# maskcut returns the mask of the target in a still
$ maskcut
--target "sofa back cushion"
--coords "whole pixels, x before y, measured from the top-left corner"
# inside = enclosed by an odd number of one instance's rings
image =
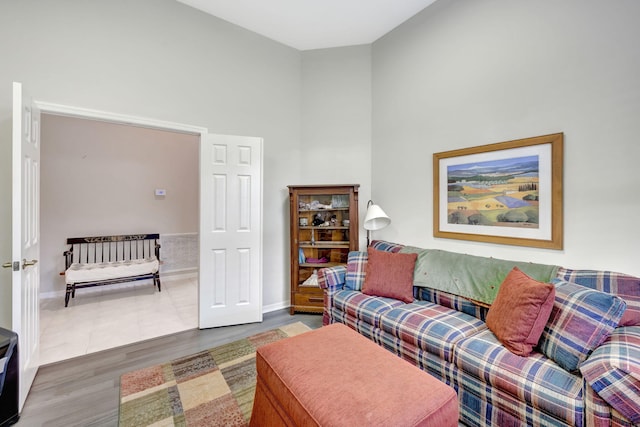
[[[484,305],[479,305],[466,298],[439,290],[422,287],[415,287],[414,291],[417,295],[416,299],[430,302],[468,314],[484,321],[486,317],[489,308]]]
[[[625,301],[627,308],[618,326],[629,326],[640,325],[640,278],[624,274],[607,271],[583,270],[573,270],[564,268],[560,268],[557,273],[557,278],[618,296]]]
[[[368,257],[366,251],[352,251],[348,254],[347,265],[347,271],[344,288],[345,289],[360,291],[364,282]],[[370,247],[379,251],[397,253],[405,246],[403,245],[381,240],[375,240],[371,242]]]
[[[371,248],[381,251],[397,253],[404,247],[404,245],[386,241],[380,240],[374,240],[369,244]]]
[[[552,280],[556,287],[554,305],[548,322],[544,329],[538,346],[541,352],[569,372],[575,372],[583,361],[587,359],[591,352],[607,339],[617,326],[626,307],[625,302],[616,296],[557,279]]]
[[[347,266],[347,271],[346,273],[344,289],[360,291],[364,282],[368,257],[367,252],[359,251],[352,251],[348,253]]]
[[[537,343],[549,318],[554,303],[555,289],[553,284],[536,281],[529,277],[515,266],[501,285],[497,297],[489,309],[486,320],[487,326],[505,346],[509,350],[516,355],[528,357]]]
[[[517,267],[531,278],[543,282],[549,282],[556,277],[558,266],[506,260],[451,252],[433,249],[424,249],[406,246],[399,253],[418,253],[418,258],[416,264],[414,282],[415,286],[432,288],[471,299],[471,300],[486,304],[492,304],[496,297],[501,284],[512,269]]]

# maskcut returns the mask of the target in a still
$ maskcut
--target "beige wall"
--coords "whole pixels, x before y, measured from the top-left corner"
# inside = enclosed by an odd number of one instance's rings
[[[640,49],[639,2],[634,0],[588,1],[439,0],[419,14],[373,44],[373,195],[393,220],[389,228],[376,232],[376,236],[419,246],[496,257],[552,263],[575,268],[609,269],[639,275],[638,248],[640,230],[634,219],[640,205],[635,189],[640,181],[638,174],[640,122]],[[432,153],[558,132],[565,133],[564,168],[564,250],[556,251],[439,239],[432,235]]]
[[[66,248],[66,238],[99,235],[151,233],[168,234],[198,232],[199,210],[199,136],[189,134],[68,117],[45,114],[42,116],[41,185],[41,295],[64,291],[64,281],[58,273],[64,270],[62,253]],[[155,189],[166,189],[166,197],[155,196]]]

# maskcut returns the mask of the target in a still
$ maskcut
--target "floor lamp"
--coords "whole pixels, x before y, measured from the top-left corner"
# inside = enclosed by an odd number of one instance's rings
[[[381,229],[389,225],[391,221],[387,215],[378,205],[374,204],[372,200],[369,200],[367,204],[367,210],[366,215],[364,221],[364,227],[367,231],[367,248],[370,244],[370,232],[372,231]]]

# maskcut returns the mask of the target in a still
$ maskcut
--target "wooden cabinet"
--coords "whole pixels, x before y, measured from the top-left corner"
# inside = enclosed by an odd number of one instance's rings
[[[301,312],[321,313],[323,309],[323,293],[317,283],[317,269],[346,263],[349,251],[358,250],[358,183],[349,185],[319,185],[289,186],[290,206],[291,289],[291,300],[290,313]]]

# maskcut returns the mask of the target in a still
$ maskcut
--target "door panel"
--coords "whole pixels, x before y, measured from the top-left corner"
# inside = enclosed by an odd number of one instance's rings
[[[12,328],[19,336],[20,393],[19,406],[21,411],[39,366],[39,290],[40,272],[38,263],[40,252],[39,192],[40,188],[40,113],[38,109],[24,92],[21,83],[13,83],[12,179],[12,259],[13,263],[12,284]]]
[[[262,142],[261,138],[215,135],[206,135],[201,142],[201,179],[200,304],[199,323],[201,328],[205,328],[262,321],[261,259],[262,233],[262,186]]]

